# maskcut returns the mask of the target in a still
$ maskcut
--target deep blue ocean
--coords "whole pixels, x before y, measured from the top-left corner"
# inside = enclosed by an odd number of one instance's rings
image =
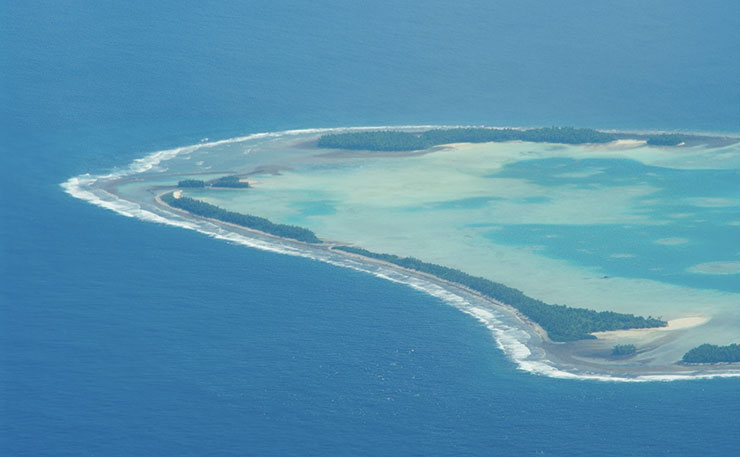
[[[234,246],[190,231],[129,219],[70,197],[58,185],[73,175],[120,167],[152,150],[256,132],[315,127],[405,124],[568,125],[609,128],[740,131],[740,3],[733,0],[704,3],[675,1],[569,2],[501,1],[442,2],[230,1],[215,3],[164,0],[156,2],[0,1],[0,456],[82,455],[121,456],[502,455],[733,456],[739,453],[740,379],[631,384],[557,380],[518,372],[497,347],[488,330],[474,319],[423,293],[370,276],[312,261]]]

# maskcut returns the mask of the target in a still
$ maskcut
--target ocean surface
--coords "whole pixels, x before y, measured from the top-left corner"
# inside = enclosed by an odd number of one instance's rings
[[[242,192],[231,189],[179,189],[180,193],[232,211],[266,217],[273,222],[307,227],[323,239],[402,256],[412,256],[512,286],[544,301],[602,310],[657,316],[669,321],[688,318],[706,322],[687,332],[671,332],[671,342],[655,346],[654,339],[621,337],[601,341],[600,348],[605,354],[616,344],[636,343],[640,353],[628,362],[648,365],[656,373],[674,378],[673,365],[689,350],[701,344],[732,344],[738,336],[740,296],[736,291],[739,259],[733,241],[740,238],[740,188],[734,183],[740,163],[740,142],[721,147],[702,145],[667,148],[648,146],[633,139],[601,145],[559,145],[518,142],[452,145],[426,154],[384,155],[333,152],[310,147],[324,130],[309,129],[257,134],[154,152],[108,174],[74,176],[62,185],[68,194],[127,216],[195,230],[234,243],[324,261],[410,284],[481,320],[491,330],[496,342],[524,371],[572,378],[572,367],[560,366],[543,353],[539,339],[498,307],[451,289],[440,293],[438,284],[310,247],[243,234],[206,221],[190,219],[156,205],[152,195],[188,177],[210,179],[229,174],[248,175],[252,187]],[[591,379],[606,373],[576,370]],[[610,370],[609,361],[597,357],[595,362]]]
[[[0,454],[17,456],[64,455],[736,455],[740,440],[736,431],[740,406],[740,379],[627,384],[553,379],[521,372],[502,354],[484,325],[433,297],[387,280],[318,262],[237,246],[193,232],[124,217],[68,196],[59,184],[77,174],[106,172],[155,150],[258,132],[317,127],[407,124],[573,125],[606,128],[736,132],[740,131],[740,6],[731,0],[701,4],[668,1],[607,3],[469,2],[465,4],[376,2],[359,5],[330,2],[220,2],[133,2],[125,3],[0,2],[0,206]],[[517,233],[497,234],[513,244],[542,243],[525,225]],[[570,240],[580,236],[564,227],[559,235]],[[555,242],[545,247],[558,256]]]

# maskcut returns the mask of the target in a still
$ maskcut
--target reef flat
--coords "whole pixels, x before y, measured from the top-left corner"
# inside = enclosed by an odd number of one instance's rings
[[[523,369],[551,375],[641,379],[656,377],[735,374],[734,367],[685,366],[678,363],[685,352],[703,343],[725,345],[737,342],[740,319],[736,272],[700,267],[709,263],[734,264],[726,247],[740,229],[738,174],[740,155],[737,139],[695,135],[638,134],[568,130],[560,132],[586,134],[600,141],[540,142],[506,139],[499,141],[424,144],[425,149],[391,148],[359,149],[323,144],[321,139],[392,130],[391,128],[296,131],[254,135],[153,153],[117,175],[75,177],[65,184],[70,193],[123,213],[159,222],[172,223],[260,248],[306,256],[387,276],[406,283],[428,281],[423,290],[438,290],[440,298],[485,322],[502,348]],[[484,295],[468,284],[388,261],[393,258],[411,258],[514,288],[539,301],[602,314],[645,316],[642,322],[592,329],[576,338],[565,338],[536,324],[536,319],[504,300]],[[325,243],[315,247],[230,224],[177,211],[157,197],[176,191],[180,197],[234,214],[247,214],[293,230],[303,228]],[[247,184],[233,189],[179,184],[234,177]],[[452,130],[428,127],[393,128],[405,141],[424,132]],[[635,350],[615,357],[615,346],[634,346]],[[390,254],[387,259],[356,255],[370,252]],[[336,246],[350,246],[349,253],[336,252]]]

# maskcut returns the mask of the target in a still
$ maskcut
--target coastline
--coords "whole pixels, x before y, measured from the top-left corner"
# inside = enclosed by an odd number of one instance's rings
[[[657,334],[696,327],[709,322],[710,318],[703,316],[694,316],[690,317],[678,318],[667,321],[667,327],[647,328],[637,329],[617,330],[597,332],[591,333],[601,339],[615,339],[630,337],[641,337],[657,335]]]
[[[527,317],[510,305],[486,296],[463,285],[437,277],[431,274],[406,268],[381,260],[333,248],[337,246],[345,246],[349,244],[343,242],[322,240],[322,244],[313,244],[282,237],[265,232],[212,218],[194,215],[184,210],[170,206],[162,200],[161,196],[170,191],[166,191],[155,195],[154,199],[157,204],[168,211],[174,211],[181,215],[207,221],[215,225],[227,227],[231,230],[247,232],[262,237],[273,238],[283,243],[296,243],[301,245],[306,249],[323,249],[336,255],[402,272],[407,275],[424,278],[451,289],[461,290],[468,294],[475,296],[491,304],[506,310],[513,315],[524,324],[529,326],[534,333],[545,342],[553,344],[559,344],[550,340],[545,330],[538,324]]]
[[[111,175],[94,177],[89,175],[72,178],[63,185],[69,194],[125,215],[196,230],[214,237],[261,249],[292,255],[298,255],[361,271],[396,282],[400,282],[439,298],[474,317],[489,328],[500,348],[523,370],[552,377],[622,381],[641,381],[687,379],[721,376],[740,376],[740,367],[728,366],[654,366],[629,364],[607,360],[602,363],[584,356],[594,351],[594,340],[574,344],[551,342],[542,328],[525,318],[511,307],[452,282],[424,273],[403,268],[383,261],[332,249],[336,244],[351,245],[353,243],[326,242],[321,245],[312,245],[279,237],[236,225],[196,216],[169,206],[159,198],[162,193],[154,195],[152,207],[143,207],[140,202],[131,202],[115,192],[116,185],[139,171],[146,162],[152,166],[177,155],[165,154],[170,150],[151,154],[148,161],[140,159],[135,170],[116,176]],[[237,142],[249,136],[213,143]],[[512,335],[504,333],[509,330],[517,335],[518,341],[511,341]],[[321,129],[301,132],[337,131],[337,129]],[[287,132],[280,132],[273,134],[257,134],[276,136]],[[176,149],[182,151],[188,146]],[[172,220],[174,214],[179,220]]]
[[[319,245],[293,240],[211,218],[193,215],[183,210],[169,206],[160,198],[165,192],[161,192],[153,198],[162,209],[228,229],[237,233],[266,238],[316,253],[316,251],[327,253],[358,262],[350,268],[395,282],[399,282],[448,302],[452,297],[445,297],[437,291],[430,291],[429,284],[437,287],[469,302],[479,302],[488,306],[482,308],[474,305],[460,310],[475,318],[493,331],[491,321],[496,317],[489,312],[491,308],[506,313],[516,320],[529,337],[525,348],[514,349],[498,343],[500,348],[517,362],[522,370],[549,377],[631,382],[650,381],[661,381],[715,377],[740,376],[740,366],[728,365],[684,365],[677,363],[671,365],[653,366],[646,364],[625,363],[621,360],[604,359],[600,360],[585,356],[594,351],[594,347],[606,341],[612,345],[612,339],[628,336],[653,336],[704,324],[709,320],[703,317],[681,318],[672,320],[667,327],[594,332],[599,341],[586,340],[564,343],[551,341],[543,328],[511,306],[472,290],[463,285],[442,279],[431,274],[404,268],[388,262],[348,252],[333,249],[334,246],[347,244],[337,241],[325,241]],[[368,265],[400,273],[400,278],[374,272]],[[314,254],[311,258],[343,267],[349,267],[345,263],[333,261],[328,258],[317,258]],[[429,282],[425,287],[414,281],[414,279]],[[530,354],[521,358],[524,349]]]

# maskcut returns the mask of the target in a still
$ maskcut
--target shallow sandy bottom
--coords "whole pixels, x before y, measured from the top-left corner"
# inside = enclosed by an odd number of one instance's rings
[[[667,328],[597,333],[597,341],[557,347],[583,349],[582,353],[607,353],[613,344],[634,343],[642,353],[634,362],[647,366],[666,366],[678,361],[685,351],[702,343],[727,344],[737,341],[740,324],[740,294],[681,286],[643,278],[606,276],[597,268],[542,255],[542,246],[515,246],[499,244],[484,235],[499,228],[519,224],[570,224],[642,227],[692,223],[693,214],[685,211],[686,217],[656,219],[640,207],[661,189],[652,184],[635,180],[614,186],[578,185],[578,180],[599,179],[604,173],[600,168],[558,171],[557,178],[573,180],[573,185],[553,187],[525,177],[498,176],[499,172],[511,164],[534,159],[553,158],[586,159],[590,158],[637,159],[646,164],[692,169],[694,162],[706,166],[740,167],[740,147],[707,148],[651,148],[638,141],[620,141],[610,145],[574,146],[521,143],[450,145],[424,154],[380,155],[330,153],[310,147],[314,133],[254,137],[186,148],[175,154],[164,151],[166,158],[137,176],[144,180],[127,180],[114,190],[121,198],[150,207],[155,190],[175,183],[182,176],[219,176],[236,173],[248,178],[253,187],[245,191],[184,189],[181,193],[231,210],[265,217],[273,221],[308,227],[321,238],[402,256],[412,256],[501,282],[550,303],[662,317],[670,322]],[[679,250],[695,241],[668,233],[654,238],[652,243]],[[635,253],[616,251],[607,257],[613,261],[640,259]],[[734,197],[723,199],[724,205],[734,203]]]
[[[656,335],[665,332],[687,329],[699,326],[709,322],[710,318],[702,316],[696,316],[694,317],[688,317],[669,320],[666,327],[639,329],[620,330],[599,332],[594,332],[593,335],[600,339],[613,339],[618,340],[624,338],[639,338]]]
[[[257,182],[248,192],[237,192],[187,189],[186,194],[232,210],[262,216],[274,221],[308,227],[324,239],[351,244],[374,251],[414,257],[444,265],[510,285],[548,303],[663,317],[667,321],[702,315],[711,320],[674,338],[671,350],[657,355],[662,361],[678,360],[685,351],[704,342],[728,344],[737,340],[740,323],[740,294],[693,288],[640,277],[605,276],[599,267],[580,265],[569,260],[543,255],[541,245],[515,246],[497,243],[488,235],[499,227],[536,223],[544,227],[562,225],[593,226],[666,227],[651,243],[678,250],[694,241],[675,236],[672,226],[699,222],[692,212],[682,219],[654,215],[644,210],[645,204],[660,205],[660,186],[646,178],[614,181],[599,167],[575,170],[564,167],[555,176],[567,184],[558,187],[548,184],[535,175],[513,176],[501,172],[510,166],[529,161],[555,158],[568,160],[615,159],[639,160],[643,164],[686,170],[720,164],[715,156],[723,156],[722,167],[740,164],[740,148],[652,148],[639,141],[621,140],[607,145],[581,146],[524,143],[458,144],[437,148],[425,154],[371,155],[349,152],[335,154],[305,146],[311,142],[273,141],[263,150],[254,146],[240,164],[231,150],[225,162]],[[640,252],[613,252],[607,255],[604,262],[640,261]],[[616,334],[626,338],[644,338],[646,344],[662,333],[640,332]],[[219,155],[209,152],[206,162],[219,169]],[[685,204],[704,205],[708,199],[696,197]],[[734,203],[736,196],[721,199],[725,205]],[[280,172],[260,173],[260,169],[276,169]]]

